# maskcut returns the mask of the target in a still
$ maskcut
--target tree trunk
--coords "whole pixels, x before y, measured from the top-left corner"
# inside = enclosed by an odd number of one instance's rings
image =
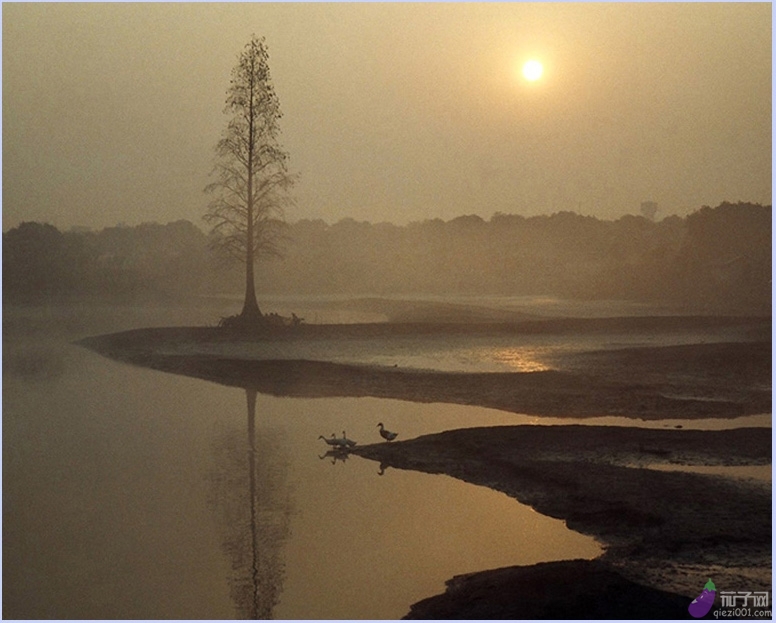
[[[255,289],[254,265],[253,230],[253,213],[252,206],[248,205],[248,212],[247,242],[246,253],[246,282],[244,303],[241,315],[242,319],[255,320],[261,319],[262,315],[258,306]],[[251,185],[250,176],[249,178],[249,189]]]
[[[262,317],[257,301],[255,289],[253,257],[251,257],[246,266],[246,285],[244,303],[242,311],[240,315],[244,318],[253,319],[257,319]]]
[[[258,306],[255,290],[254,265],[254,209],[253,184],[254,162],[254,134],[255,130],[254,103],[254,84],[251,80],[250,89],[250,95],[248,137],[247,184],[246,261],[246,284],[244,304],[241,314],[243,319],[254,320],[259,320],[262,316]]]

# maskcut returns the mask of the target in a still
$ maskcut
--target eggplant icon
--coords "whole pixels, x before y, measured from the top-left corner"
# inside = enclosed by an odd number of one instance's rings
[[[700,595],[692,601],[688,608],[690,615],[695,618],[702,618],[709,612],[714,602],[716,594],[716,588],[711,579],[709,579]]]

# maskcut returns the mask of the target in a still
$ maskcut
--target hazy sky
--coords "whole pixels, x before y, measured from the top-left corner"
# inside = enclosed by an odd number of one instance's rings
[[[209,198],[201,191],[210,179],[214,147],[226,122],[223,107],[231,70],[252,33],[267,37],[272,74],[283,112],[281,141],[291,156],[291,169],[301,175],[287,219],[322,218],[331,224],[344,217],[397,223],[475,213],[487,219],[496,211],[529,215],[569,210],[608,219],[639,212],[641,201],[658,201],[661,215],[685,213],[726,200],[771,203],[771,3],[591,4],[586,3],[270,4],[255,3],[85,4],[4,3],[2,8],[3,78],[3,230],[27,220],[47,221],[61,228],[189,219],[199,225]],[[519,70],[529,57],[544,63],[543,79],[529,84]]]

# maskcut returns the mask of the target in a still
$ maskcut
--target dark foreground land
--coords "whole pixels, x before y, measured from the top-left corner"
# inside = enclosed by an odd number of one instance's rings
[[[607,548],[603,556],[595,561],[563,562],[490,571],[452,579],[447,593],[412,606],[410,618],[688,618],[686,607],[708,577],[730,590],[771,590],[771,484],[679,471],[660,471],[641,467],[652,462],[679,465],[769,465],[772,451],[770,430],[751,428],[720,431],[660,430],[619,427],[569,426],[516,426],[454,430],[402,442],[386,443],[354,448],[353,452],[389,467],[445,474],[506,493],[543,514],[565,520],[569,528],[596,538]]]
[[[578,560],[493,570],[450,579],[446,593],[414,604],[407,618],[602,618],[609,619],[690,618],[686,608],[710,576],[720,590],[745,591],[771,590],[771,483],[674,470],[648,469],[649,464],[733,466],[770,466],[772,454],[771,429],[753,428],[713,431],[581,426],[509,426],[455,430],[405,441],[356,447],[352,452],[389,468],[441,473],[504,492],[544,514],[565,520],[570,528],[597,538],[605,547],[604,555],[593,561]],[[541,416],[582,417],[612,415],[649,419],[727,418],[771,412],[771,364],[770,319],[632,318],[625,319],[563,320],[486,326],[411,324],[305,326],[242,337],[213,328],[144,329],[86,339],[81,344],[107,356],[133,364],[284,396],[372,396],[418,401],[479,405]],[[370,339],[412,334],[486,332],[512,335],[533,331],[578,332],[582,331],[675,330],[723,328],[743,324],[751,339],[662,347],[631,348],[576,354],[546,372],[483,374],[429,372],[305,360],[262,360],[245,357],[244,344],[325,339]],[[239,343],[243,353],[230,355],[230,347]]]

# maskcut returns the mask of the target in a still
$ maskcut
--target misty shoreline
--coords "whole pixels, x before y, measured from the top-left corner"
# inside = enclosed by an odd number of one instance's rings
[[[766,317],[636,317],[632,318],[565,318],[507,323],[389,323],[276,327],[248,336],[209,327],[167,327],[126,331],[81,339],[79,345],[125,363],[281,396],[370,396],[422,402],[443,402],[483,406],[538,416],[584,417],[618,415],[641,420],[724,418],[771,412],[771,318]],[[449,579],[446,592],[414,604],[405,618],[685,618],[687,607],[709,573],[721,585],[749,590],[771,590],[771,490],[758,482],[695,473],[649,469],[651,462],[684,465],[768,465],[772,459],[771,436],[758,427],[718,431],[665,430],[583,425],[577,426],[510,426],[452,430],[399,442],[357,446],[351,453],[379,462],[382,469],[407,469],[446,475],[505,493],[541,513],[564,520],[569,528],[594,537],[604,545],[605,553],[592,561],[572,560],[483,571]],[[551,332],[561,335],[633,331],[676,332],[706,329],[721,334],[733,326],[750,340],[623,348],[576,353],[560,359],[558,369],[541,372],[489,373],[441,372],[296,359],[253,359],[228,355],[231,346],[272,342],[277,345],[324,340],[354,341],[405,336],[510,335]]]
[[[747,590],[771,590],[771,489],[757,482],[680,471],[665,472],[646,468],[651,463],[666,461],[676,465],[768,465],[772,457],[771,437],[757,428],[722,431],[657,430],[619,427],[571,426],[504,426],[453,430],[401,442],[385,443],[353,448],[352,453],[379,462],[382,469],[409,469],[435,474],[442,473],[503,492],[543,514],[564,520],[570,529],[595,537],[606,549],[600,557],[590,561],[566,561],[488,570],[449,579],[446,593],[416,603],[406,618],[580,618],[686,618],[689,602],[699,593],[698,579],[711,573],[717,582],[729,587],[747,586]],[[530,589],[539,583],[543,589],[537,592]]]
[[[238,334],[212,327],[173,327],[132,330],[82,339],[77,343],[101,354],[128,363],[279,396],[327,397],[368,396],[424,402],[440,402],[489,407],[522,414],[561,417],[588,417],[614,415],[644,419],[732,417],[768,413],[771,409],[770,377],[771,365],[770,318],[704,317],[631,317],[627,318],[556,319],[513,323],[462,324],[452,323],[389,323],[272,327],[252,335]],[[305,359],[252,356],[236,350],[237,345],[274,343],[278,346],[328,340],[352,341],[417,336],[567,334],[642,331],[674,331],[741,327],[754,341],[728,342],[632,348],[585,352],[563,357],[555,369],[533,372],[451,372]]]

